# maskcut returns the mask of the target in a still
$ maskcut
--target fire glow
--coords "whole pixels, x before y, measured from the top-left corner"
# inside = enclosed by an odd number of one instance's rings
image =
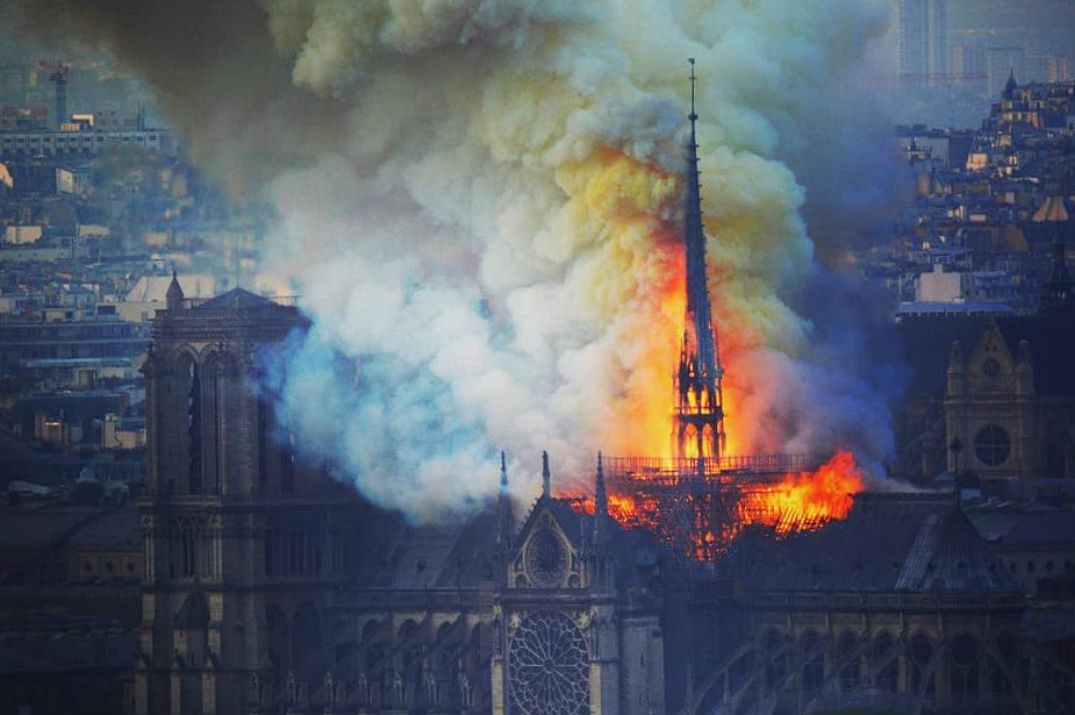
[[[732,518],[728,523],[717,523],[703,503],[713,497],[687,496],[695,513],[691,530],[687,537],[689,554],[694,559],[704,561],[719,557],[746,526],[757,525],[769,527],[779,536],[821,528],[831,521],[846,518],[852,506],[854,496],[864,488],[863,477],[851,451],[839,451],[816,471],[790,472],[772,480],[731,476],[726,479],[733,486],[724,493],[735,495],[736,502],[730,511]],[[675,518],[668,503],[646,491],[647,478],[638,476],[630,480],[641,487],[636,494],[610,493],[608,497],[609,516],[625,529],[643,529],[659,534],[670,535],[669,522]],[[594,498],[569,494],[563,496],[577,512],[593,515]]]
[[[783,535],[793,532],[818,528],[832,520],[846,518],[853,502],[853,496],[863,489],[863,479],[851,452],[841,450],[816,472],[804,472],[787,474],[771,488],[744,493],[737,507],[743,525],[760,524],[772,527],[778,534]]]

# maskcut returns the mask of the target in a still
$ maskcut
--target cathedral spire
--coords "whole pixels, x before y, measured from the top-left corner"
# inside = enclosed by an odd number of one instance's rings
[[[681,458],[695,458],[720,457],[724,447],[724,433],[721,383],[723,375],[711,313],[706,264],[706,237],[702,218],[697,135],[695,59],[690,57],[691,71],[690,78],[691,98],[689,143],[687,149],[687,168],[684,223],[687,283],[687,297],[683,343],[679,364],[674,377],[677,404],[674,444],[676,455]]]
[[[595,489],[595,515],[606,516],[608,512],[607,493],[604,473],[603,468],[602,453],[598,451],[597,462],[597,467]]]
[[[551,496],[551,472],[549,466],[549,459],[547,451],[542,451],[542,477],[543,481],[542,492],[542,496],[547,498]]]
[[[508,487],[505,452],[501,451],[500,476],[500,488],[497,501],[497,513],[498,527],[497,540],[504,552],[509,546],[513,536],[514,524]]]
[[[594,544],[599,544],[604,537],[604,524],[607,520],[608,514],[608,504],[605,478],[603,467],[602,454],[598,451],[595,485],[594,518],[593,530]]]

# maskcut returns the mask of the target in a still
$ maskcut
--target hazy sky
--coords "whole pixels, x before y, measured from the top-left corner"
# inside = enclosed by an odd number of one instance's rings
[[[1014,35],[1023,34],[1023,40],[1031,51],[1056,53],[1075,58],[1075,0],[949,0],[949,30],[1002,28]]]

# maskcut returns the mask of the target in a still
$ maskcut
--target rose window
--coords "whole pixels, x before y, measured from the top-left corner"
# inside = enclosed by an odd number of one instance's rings
[[[509,646],[508,668],[510,683],[511,712],[523,715],[589,715],[589,659],[586,641],[578,626],[567,616],[558,612],[544,611],[528,615],[512,637]]]
[[[548,529],[542,529],[535,534],[528,544],[525,555],[525,562],[527,571],[531,578],[538,587],[548,588],[558,586],[566,575],[568,563],[566,550],[560,539]]]

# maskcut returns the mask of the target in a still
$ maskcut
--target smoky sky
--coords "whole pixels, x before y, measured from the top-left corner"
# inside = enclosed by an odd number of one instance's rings
[[[851,77],[886,28],[888,3],[878,0],[635,3],[497,0],[350,3],[333,0],[82,2],[47,0],[19,4],[41,37],[77,38],[108,51],[157,90],[163,108],[186,139],[193,159],[239,195],[257,193],[272,202],[278,215],[267,236],[263,268],[302,295],[313,328],[290,343],[269,370],[281,413],[301,442],[332,459],[375,501],[425,519],[475,502],[496,488],[495,454],[506,447],[516,463],[549,448],[570,479],[586,479],[593,453],[668,440],[666,405],[682,316],[669,308],[679,269],[680,193],[686,134],[687,56],[697,57],[700,149],[714,307],[736,412],[728,420],[742,450],[820,451],[851,447],[872,467],[891,451],[890,406],[896,378],[874,346],[875,314],[836,312],[818,295],[847,295],[834,273],[857,234],[885,213],[895,191],[888,132]]]
[[[254,185],[332,145],[339,138],[342,105],[297,89],[291,81],[289,60],[276,49],[267,28],[267,14],[256,2],[203,0],[178,3],[160,0],[133,3],[122,0],[71,2],[60,0],[34,0],[19,3],[26,26],[44,43],[82,41],[87,47],[112,53],[120,66],[142,78],[155,89],[163,110],[188,141],[191,158],[210,169],[218,177],[242,189],[248,181]]]

